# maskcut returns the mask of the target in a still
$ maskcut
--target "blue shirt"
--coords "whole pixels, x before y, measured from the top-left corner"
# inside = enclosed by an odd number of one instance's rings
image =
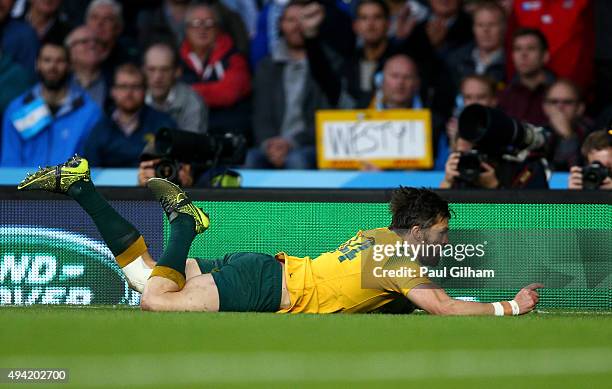
[[[174,120],[167,114],[156,110],[148,106],[144,106],[139,113],[138,124],[137,128],[128,135],[123,131],[119,127],[113,120],[106,118],[99,123],[92,132],[86,144],[84,155],[89,161],[91,166],[104,167],[137,167],[140,161],[140,156],[146,144],[153,139],[156,132],[162,127],[173,128],[177,128]]]
[[[4,114],[2,126],[2,151],[0,155],[0,166],[7,167],[19,167],[56,165],[64,162],[76,153],[82,154],[86,138],[92,129],[102,116],[102,112],[99,108],[84,91],[73,86],[69,88],[67,96],[55,114],[51,114],[50,110],[42,98],[41,91],[41,85],[37,84],[34,88],[12,101]]]

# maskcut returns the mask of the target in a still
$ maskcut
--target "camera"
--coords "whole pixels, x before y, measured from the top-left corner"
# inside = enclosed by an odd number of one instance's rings
[[[479,151],[475,150],[471,150],[466,152],[462,152],[459,158],[458,167],[459,174],[458,179],[466,183],[472,184],[476,184],[477,181],[481,172],[481,163],[484,159],[484,157]]]
[[[159,163],[155,166],[155,176],[167,179],[178,184],[178,175],[181,163],[188,163],[199,166],[203,169],[214,169],[219,165],[235,165],[243,163],[246,155],[246,140],[244,136],[231,133],[217,134],[200,134],[176,129],[160,128],[156,134],[154,140],[147,145],[140,157],[141,161],[160,159]]]
[[[473,104],[463,110],[459,118],[459,137],[470,142],[482,153],[490,157],[505,155],[516,155],[525,150],[529,151],[538,149],[544,146],[547,140],[547,133],[540,127],[518,121],[508,116],[500,110],[483,106],[478,104]]]
[[[584,167],[582,171],[582,178],[583,188],[588,190],[592,190],[597,189],[601,186],[603,182],[611,173],[608,168],[598,161],[595,161],[589,165]]]

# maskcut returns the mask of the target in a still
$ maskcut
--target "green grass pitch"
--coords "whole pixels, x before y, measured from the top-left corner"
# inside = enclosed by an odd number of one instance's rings
[[[215,314],[193,313],[148,313],[129,308],[8,307],[0,309],[0,367],[69,368],[69,384],[37,385],[32,387],[85,388],[198,388],[223,387],[250,388],[343,387],[478,388],[609,388],[612,381],[612,315],[604,314],[534,313],[520,317],[436,317],[423,314],[404,315],[292,315],[225,313]]]

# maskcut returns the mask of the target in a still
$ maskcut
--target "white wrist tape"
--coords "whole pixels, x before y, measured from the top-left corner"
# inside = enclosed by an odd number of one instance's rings
[[[504,309],[501,303],[499,302],[495,302],[491,304],[493,305],[495,312],[495,316],[504,316]]]
[[[510,300],[509,303],[511,305],[512,309],[512,315],[519,315],[520,311],[520,309],[518,303],[514,300]]]

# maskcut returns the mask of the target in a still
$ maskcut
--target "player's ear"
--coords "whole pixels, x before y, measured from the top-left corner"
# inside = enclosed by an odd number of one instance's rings
[[[418,241],[422,241],[423,239],[423,232],[420,226],[416,226],[416,225],[412,227],[411,226],[410,233],[414,239]]]

